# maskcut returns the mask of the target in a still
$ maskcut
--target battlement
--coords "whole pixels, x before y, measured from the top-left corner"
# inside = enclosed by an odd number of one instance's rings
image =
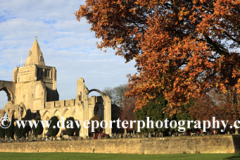
[[[75,101],[77,100],[73,99],[69,99],[71,100],[66,100],[54,101],[46,102],[45,104],[45,108],[48,109],[59,107],[74,107],[76,103]]]

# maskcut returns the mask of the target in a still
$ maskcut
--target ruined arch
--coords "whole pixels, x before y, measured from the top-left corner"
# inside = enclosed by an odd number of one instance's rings
[[[2,91],[4,90],[0,91],[0,110],[6,108],[4,107],[8,104],[9,100],[9,95],[5,92],[7,91]]]
[[[17,109],[18,115],[21,119],[22,118],[26,117],[27,111],[25,105],[21,102],[18,106]]]
[[[72,117],[70,110],[67,108],[65,108],[62,113],[62,114],[66,121],[67,118]]]
[[[2,87],[1,89],[0,87],[0,91],[5,91],[6,95],[7,93],[8,101],[12,101],[13,99],[13,94],[11,90],[6,87]]]
[[[44,120],[49,120],[51,117],[51,115],[49,111],[47,110],[46,110],[41,117],[43,121]]]
[[[49,111],[47,109],[41,116],[41,117],[45,124],[47,120],[48,121],[49,121],[51,117],[51,115]],[[46,125],[45,126],[43,129],[43,134],[42,132],[43,135],[47,133],[48,131],[48,129]]]
[[[52,117],[56,116],[58,119],[60,123],[59,122],[60,126],[59,131],[57,135],[57,136],[61,136],[60,135],[62,131],[62,116],[61,112],[57,109],[55,110],[54,111]]]
[[[102,97],[105,96],[106,96],[106,94],[97,89],[91,89],[90,91],[89,89],[88,96],[91,92],[95,91],[99,93]]]
[[[104,93],[97,89],[92,89],[88,91],[88,94],[94,91],[98,92],[102,97],[103,103],[103,119],[109,124],[110,124],[111,118],[111,100],[109,96],[108,96]],[[110,135],[111,137],[112,132],[111,128],[109,126],[111,125],[108,125],[105,129],[105,133]]]
[[[54,111],[52,115],[52,118],[54,116],[58,117],[59,121],[60,120],[62,119],[62,115],[60,111],[57,109],[55,110]]]
[[[102,98],[103,99],[99,99],[98,95],[97,97],[97,101],[102,100],[103,104],[96,103],[94,106],[88,108],[92,109],[91,110],[91,113],[89,115],[90,117],[88,118],[91,118],[95,116],[97,116],[101,118],[103,121],[104,117],[104,104],[103,106],[104,102],[103,97],[105,94],[99,90],[97,89],[92,89],[88,92],[88,96],[91,92],[95,92],[94,91],[100,94]]]
[[[75,118],[75,114],[76,112],[75,108],[74,108],[71,113],[71,116]]]
[[[2,91],[2,90],[6,92],[8,97],[8,101],[12,101],[13,103],[14,97],[15,83],[11,81],[0,81],[0,91]]]
[[[15,110],[11,110],[9,116],[9,118],[13,121],[15,121],[18,117],[17,116],[17,112]]]

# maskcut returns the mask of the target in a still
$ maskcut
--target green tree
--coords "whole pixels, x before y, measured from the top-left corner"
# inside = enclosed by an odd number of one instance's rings
[[[75,122],[75,119],[72,117],[68,117],[65,121],[65,128],[68,136],[73,136],[74,132],[77,130],[77,126]]]
[[[14,127],[14,132],[17,138],[21,138],[21,137],[25,136],[26,130],[26,128],[23,128],[22,124],[19,128],[18,125],[15,126]]]
[[[6,136],[9,138],[13,138],[14,132],[14,125],[12,122],[9,127],[9,128],[6,129]],[[6,123],[9,125],[10,122]]]
[[[5,138],[6,133],[6,129],[3,129],[1,126],[0,129],[0,138]]]
[[[176,114],[172,114],[170,117],[170,114],[163,109],[167,109],[170,107],[167,100],[164,98],[163,94],[160,94],[157,99],[149,101],[142,109],[138,109],[135,113],[136,119],[139,120],[144,120],[145,124],[145,128],[141,129],[141,132],[174,132],[183,131],[183,129],[179,130],[179,121],[184,120],[184,125],[182,122],[181,124],[181,128],[185,128],[185,131],[194,129],[193,128],[193,124],[190,125],[190,128],[187,128],[187,125],[186,120],[193,120],[193,118],[189,112],[189,108],[194,105],[194,102],[192,98],[189,103],[185,104],[181,103],[181,104]],[[147,128],[147,117],[155,123],[153,123],[153,127],[152,129],[150,124],[149,128]],[[156,124],[158,120],[162,121],[163,123],[162,127],[157,129]],[[173,121],[171,120],[175,120],[177,123],[176,127],[174,123],[172,123],[172,127],[170,127],[170,121]],[[167,128],[164,124],[164,119],[168,119],[168,126]],[[161,122],[158,122],[159,126],[157,127],[160,127]]]
[[[163,109],[167,107],[168,103],[168,102],[161,93],[155,100],[152,100],[147,103],[148,104],[142,107],[142,108],[137,110],[135,113],[136,120],[143,120],[145,123],[145,128],[141,129],[141,132],[163,132],[168,131],[168,129],[164,127],[164,125],[160,128],[159,129],[155,127],[156,122],[157,121],[159,120],[163,122],[166,118],[170,119],[169,113],[168,115],[166,112],[165,114]],[[147,117],[154,122],[153,125],[154,126],[152,129],[151,127],[151,123],[148,124],[150,124],[149,126],[150,128],[147,128]],[[170,118],[173,119],[175,118],[174,114],[173,117]],[[160,122],[159,125],[160,127]],[[139,127],[138,125],[137,127]]]
[[[41,120],[42,119],[38,118],[35,120],[38,125],[36,126],[38,127],[33,126],[33,128],[32,128],[34,136],[37,138],[37,136],[42,134],[43,130],[43,126],[42,125]]]
[[[50,120],[51,123],[48,130],[49,136],[53,138],[54,137],[58,134],[59,130],[59,127],[58,129],[57,124],[59,120],[55,115],[54,118],[53,116]]]

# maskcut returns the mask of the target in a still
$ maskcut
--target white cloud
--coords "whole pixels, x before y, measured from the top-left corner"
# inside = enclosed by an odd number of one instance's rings
[[[74,14],[78,9],[80,5],[85,3],[84,1],[70,0],[72,1],[54,0],[45,0],[41,1],[33,0],[0,0],[0,80],[12,80],[13,69],[21,63],[21,55],[24,64],[28,54],[28,53],[34,41],[37,30],[38,40],[39,44],[43,53],[46,64],[47,65],[56,67],[58,75],[57,87],[60,95],[60,99],[68,99],[75,98],[76,94],[76,85],[78,77],[84,77],[88,89],[96,88],[101,90],[107,87],[114,87],[118,85],[127,83],[126,75],[135,73],[134,62],[131,62],[126,64],[124,59],[114,55],[115,50],[109,49],[106,53],[97,49],[96,42],[101,40],[95,38],[95,33],[90,31],[90,26],[84,18],[78,23]],[[5,92],[0,92],[0,109],[4,107],[7,98]]]

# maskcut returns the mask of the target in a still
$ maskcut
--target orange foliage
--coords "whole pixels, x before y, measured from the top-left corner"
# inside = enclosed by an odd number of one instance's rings
[[[123,122],[123,120],[127,120],[128,122],[128,124],[126,126],[128,127],[127,130],[131,130],[135,129],[135,125],[136,125],[134,122],[132,129],[130,125],[130,121],[131,121],[135,120],[135,116],[134,112],[136,100],[134,97],[123,97],[125,98],[121,101],[121,105],[120,109],[121,111],[120,118]]]
[[[227,85],[234,86],[240,93],[240,71],[240,58],[238,48],[240,44],[240,16],[239,12],[240,8],[240,0],[146,0],[86,0],[86,5],[82,5],[79,10],[75,14],[79,21],[84,16],[92,26],[91,30],[95,32],[97,38],[102,38],[102,42],[97,46],[100,48],[111,47],[117,50],[116,55],[124,56],[127,62],[134,58],[136,61],[137,73],[129,77],[129,87],[132,89],[126,94],[129,96],[135,96],[137,99],[136,108],[140,108],[145,105],[150,99],[155,98],[156,92],[163,91],[165,98],[170,102],[172,113],[176,112],[181,101],[187,103],[191,97],[195,98],[210,90],[210,88],[216,87],[221,90],[225,90]]]
[[[218,120],[228,120],[228,124],[231,125],[233,125],[234,121],[239,120],[240,114],[240,105],[228,102],[229,98],[227,95],[221,95],[225,98],[222,99],[221,97],[221,101],[217,102],[219,100],[218,98],[216,102],[216,97],[211,97],[208,95],[204,95],[200,97],[195,101],[195,105],[190,107],[189,109],[189,113],[195,118],[193,119],[202,120],[212,120],[212,117],[214,117]],[[226,101],[222,101],[223,99],[228,100]]]

